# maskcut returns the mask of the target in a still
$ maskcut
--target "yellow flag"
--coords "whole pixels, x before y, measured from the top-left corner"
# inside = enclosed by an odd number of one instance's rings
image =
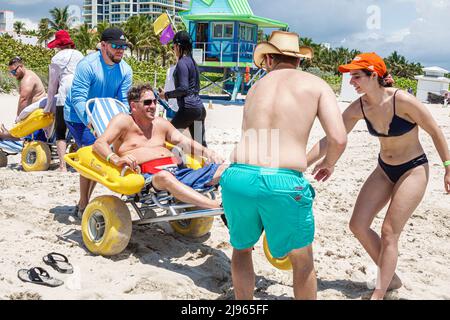
[[[158,35],[165,29],[170,25],[170,20],[167,14],[168,13],[164,13],[155,20],[154,25],[154,31],[156,35]]]

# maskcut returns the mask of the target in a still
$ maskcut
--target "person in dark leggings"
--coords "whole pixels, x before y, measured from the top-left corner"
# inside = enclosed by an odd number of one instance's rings
[[[174,127],[180,130],[183,130],[188,128],[193,139],[207,148],[205,137],[205,126],[206,110],[199,95],[200,89],[200,74],[197,66],[192,56],[192,41],[189,35],[186,31],[181,31],[175,34],[173,42],[173,47],[178,61],[174,73],[175,90],[168,92],[164,92],[160,87],[159,92],[160,98],[166,100],[176,98],[179,108],[179,110],[171,122]]]
[[[399,253],[399,238],[404,227],[422,200],[429,180],[429,163],[419,139],[419,127],[430,135],[443,163],[442,171],[445,192],[450,194],[450,153],[445,136],[427,108],[412,95],[404,91],[392,88],[393,80],[388,73],[383,59],[374,53],[365,53],[357,56],[350,64],[338,67],[341,73],[351,72],[351,83],[362,97],[351,104],[342,115],[348,133],[352,131],[358,121],[364,120],[371,135],[379,139],[381,148],[377,164],[375,169],[362,187],[356,202],[350,224],[350,229],[378,267],[378,277],[375,290],[372,295],[373,300],[382,300],[388,290],[400,288],[403,284],[395,272]],[[322,140],[308,153],[308,167],[322,157],[327,148],[326,141]],[[388,209],[379,235],[370,227],[377,215],[387,204]],[[316,180],[324,179],[324,172],[317,171]]]

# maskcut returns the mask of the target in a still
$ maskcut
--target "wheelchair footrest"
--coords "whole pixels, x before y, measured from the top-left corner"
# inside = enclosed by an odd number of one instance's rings
[[[133,221],[133,224],[138,225],[142,225],[160,222],[167,222],[171,221],[191,219],[207,217],[212,217],[221,215],[224,213],[223,208],[219,208],[215,209],[199,210],[180,213],[176,215],[166,215],[158,217],[142,220]]]

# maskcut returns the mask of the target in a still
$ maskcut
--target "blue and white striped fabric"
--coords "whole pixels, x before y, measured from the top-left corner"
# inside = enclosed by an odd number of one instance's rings
[[[111,98],[96,98],[93,103],[88,102],[87,108],[88,112],[87,112],[89,120],[98,136],[102,135],[105,131],[109,123],[113,117],[121,113],[130,114],[129,108],[125,105],[119,101]]]
[[[21,153],[21,152],[23,148],[23,142],[19,141],[0,140],[0,149],[7,153],[14,154]]]

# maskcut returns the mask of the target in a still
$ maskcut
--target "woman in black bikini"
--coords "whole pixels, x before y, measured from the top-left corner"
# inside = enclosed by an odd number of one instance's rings
[[[391,88],[394,80],[388,75],[386,66],[382,58],[373,53],[360,54],[348,65],[340,66],[339,71],[343,73],[350,72],[352,77],[351,82],[359,94],[365,94],[351,105],[342,113],[347,132],[351,132],[358,121],[364,119],[370,134],[379,138],[381,149],[377,167],[367,180],[361,190],[355,205],[353,215],[350,222],[350,229],[377,265],[379,270],[376,288],[372,295],[372,299],[383,299],[387,290],[400,288],[402,284],[395,272],[398,256],[398,242],[404,226],[422,200],[427,186],[429,175],[428,161],[419,140],[419,127],[426,131],[433,139],[436,148],[444,164],[445,170],[444,183],[446,192],[450,194],[450,156],[448,145],[442,132],[426,107],[410,94]],[[308,153],[308,162],[309,166],[323,157],[326,151],[326,140],[322,140]],[[370,227],[375,217],[389,202],[389,206],[382,226],[381,237]],[[326,180],[331,175],[330,171],[314,170],[313,174],[318,181]]]

